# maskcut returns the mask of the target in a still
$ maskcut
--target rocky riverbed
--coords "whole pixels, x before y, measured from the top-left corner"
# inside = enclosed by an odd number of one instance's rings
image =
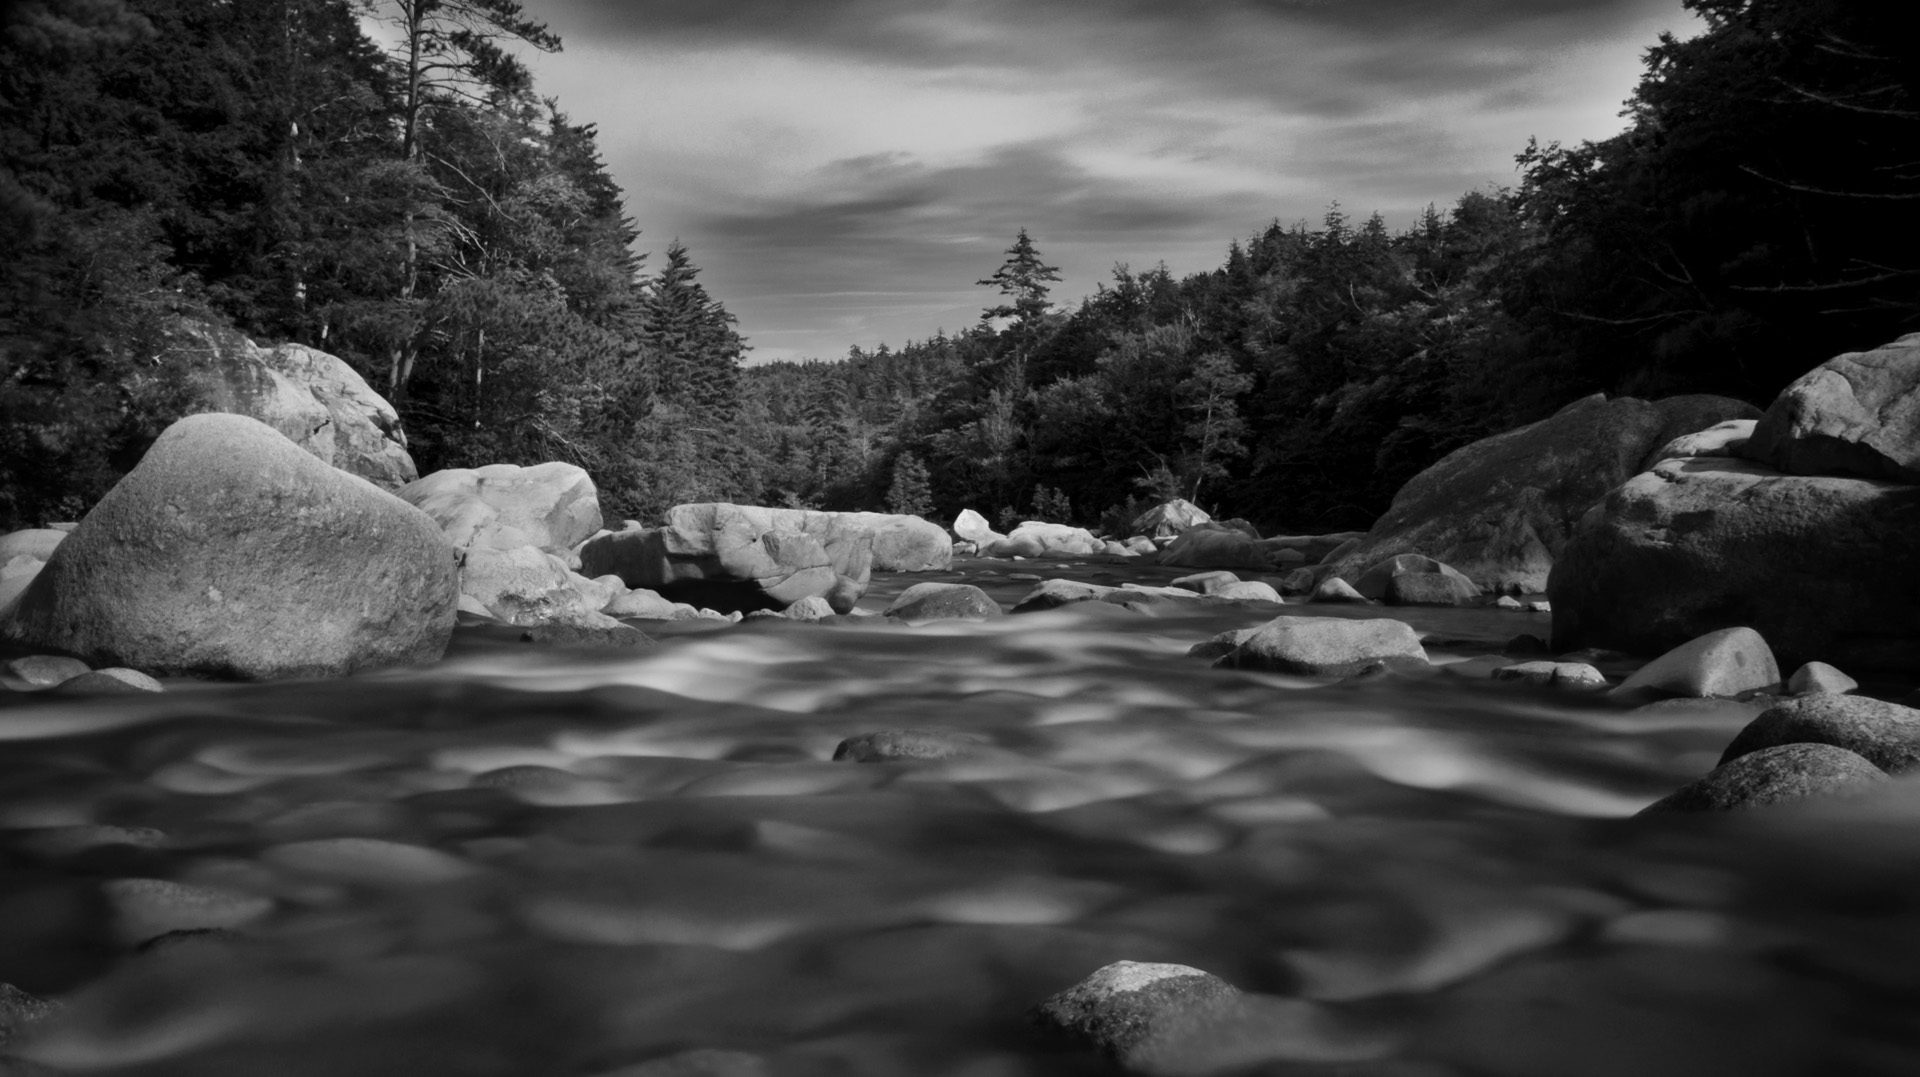
[[[1513,636],[1550,637],[1549,615],[1508,610],[1183,601],[1146,596],[983,620],[904,625],[877,616],[654,623],[655,647],[599,653],[525,643],[520,629],[464,615],[446,659],[424,668],[248,686],[165,678],[166,693],[80,697],[0,692],[0,961],[17,992],[0,1000],[0,1072],[171,1075],[1046,1075],[1106,1072],[1104,1057],[1036,1026],[1033,1006],[1119,960],[1193,967],[1239,989],[1226,1018],[1126,1059],[1138,1072],[1414,1075],[1904,1074],[1918,1071],[1920,786],[1895,778],[1867,794],[1743,812],[1635,817],[1636,812],[1707,772],[1767,701],[1699,700],[1637,708],[1599,694],[1487,677]],[[1405,621],[1436,668],[1337,679],[1215,667],[1192,646],[1283,613]],[[856,611],[875,614],[919,582],[968,582],[1011,607],[1046,577],[1159,586],[1188,569],[958,558],[944,573],[877,573]],[[1899,699],[1913,683],[1868,678],[1862,692]],[[1588,655],[1616,683],[1638,663]]]

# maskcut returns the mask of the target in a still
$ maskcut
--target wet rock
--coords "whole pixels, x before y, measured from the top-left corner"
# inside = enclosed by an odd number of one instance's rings
[[[338,675],[359,670],[437,660],[453,630],[458,593],[454,553],[432,519],[387,492],[321,462],[258,421],[224,413],[182,418],[161,435],[138,466],[105,495],[0,620],[0,636],[14,643],[68,652],[95,664],[120,665],[156,672],[254,679]]]
[[[1269,584],[1262,581],[1240,581],[1219,587],[1209,593],[1211,597],[1237,601],[1259,601],[1282,604],[1285,599]]]
[[[920,622],[955,619],[980,619],[1000,616],[1002,611],[997,603],[976,586],[952,583],[925,582],[908,587],[883,611],[886,616],[909,622]]]
[[[240,927],[266,916],[274,906],[270,899],[257,895],[151,878],[127,878],[108,881],[101,886],[114,913],[116,935],[130,945],[173,931],[188,929]]]
[[[1543,592],[1557,556],[1587,509],[1645,467],[1648,453],[1675,438],[1724,420],[1756,416],[1758,410],[1740,401],[1715,396],[1680,396],[1653,402],[1630,398],[1608,400],[1598,394],[1570,404],[1549,418],[1457,449],[1407,482],[1364,538],[1332,561],[1346,578],[1388,556],[1412,551],[1432,555],[1494,591],[1516,586],[1529,593]]]
[[[1318,603],[1344,603],[1365,604],[1371,601],[1356,590],[1346,581],[1337,577],[1331,577],[1322,582],[1312,590],[1311,601]]]
[[[1510,611],[1521,611],[1523,607],[1522,603],[1518,600],[1510,596],[1503,595],[1496,600],[1494,604],[1495,608]]]
[[[866,733],[846,738],[838,744],[832,757],[834,761],[847,761],[864,763],[941,759],[973,753],[985,744],[981,737],[951,731],[920,729],[900,729]]]
[[[1492,679],[1499,681],[1519,681],[1535,685],[1578,690],[1592,690],[1606,688],[1609,682],[1598,669],[1584,663],[1541,661],[1535,661],[1501,667],[1492,672]]]
[[[981,555],[1004,558],[1076,558],[1104,552],[1104,543],[1083,529],[1061,524],[1039,521],[1022,521],[1007,537],[981,545]]]
[[[0,1048],[4,1048],[31,1026],[59,1012],[59,1004],[45,1000],[21,990],[9,983],[0,982]],[[4,1059],[0,1059],[0,1068],[5,1065]]]
[[[1711,630],[1742,624],[1762,633],[1779,654],[1792,664],[1819,657],[1849,669],[1920,670],[1920,606],[1909,597],[1920,591],[1920,517],[1920,486],[1855,478],[1785,475],[1746,460],[1705,457],[1665,461],[1613,490],[1578,526],[1554,567],[1548,590],[1554,606],[1556,647],[1600,645],[1654,654]]]
[[[1855,752],[1889,774],[1903,773],[1920,764],[1920,710],[1861,696],[1820,694],[1786,700],[1764,711],[1738,734],[1723,753],[1722,764],[1754,752],[1786,744],[1825,744]]]
[[[520,637],[521,642],[580,649],[606,650],[654,647],[655,642],[650,636],[609,616],[596,613],[569,620],[552,622],[528,628]]]
[[[1850,475],[1920,484],[1920,333],[1910,333],[1891,343],[1866,352],[1845,353],[1823,363],[1782,390],[1759,421],[1741,455],[1794,475]]]
[[[63,681],[50,691],[63,695],[102,695],[158,693],[163,691],[163,686],[154,678],[135,670],[118,667],[108,667],[74,676]]]
[[[837,613],[849,610],[866,589],[875,559],[875,534],[860,519],[883,514],[830,513],[713,503],[674,506],[660,529],[615,532],[587,541],[580,549],[583,575],[617,574],[629,587],[651,589],[672,600],[732,609],[783,608],[804,597],[825,597]],[[940,543],[947,544],[945,532],[924,520],[919,523],[940,533]]]
[[[1352,579],[1353,589],[1366,598],[1379,600],[1387,597],[1394,576],[1401,574],[1440,574],[1455,580],[1460,593],[1477,596],[1480,590],[1466,577],[1451,567],[1432,558],[1416,554],[1401,554],[1375,563]]]
[[[1788,679],[1786,687],[1789,694],[1797,695],[1818,694],[1845,694],[1859,687],[1858,681],[1827,663],[1815,661],[1804,664]]]
[[[1210,973],[1183,965],[1119,961],[1101,968],[1077,984],[1039,1003],[1030,1016],[1042,1032],[1096,1050],[1126,1067],[1134,1049],[1170,1026],[1192,1020],[1196,1011],[1208,1009],[1240,994],[1238,989]]]
[[[825,598],[817,596],[809,596],[793,603],[781,611],[780,615],[786,619],[800,621],[818,621],[835,615],[834,610]]]
[[[1226,631],[1218,634],[1203,642],[1194,645],[1187,651],[1188,656],[1209,659],[1216,659],[1231,653],[1257,631],[1259,627],[1252,627]]]
[[[1281,616],[1260,627],[1237,648],[1214,663],[1219,668],[1262,670],[1297,674],[1345,676],[1359,672],[1377,662],[1389,659],[1411,659],[1425,664],[1426,655],[1413,628],[1403,622],[1387,619],[1356,620]]]
[[[434,518],[455,546],[509,550],[530,546],[555,554],[571,549],[601,530],[602,520],[597,491],[586,470],[565,462],[549,462],[527,467],[499,463],[475,469],[448,469],[432,473],[400,488],[396,494]]]
[[[1192,503],[1182,499],[1175,499],[1150,509],[1143,513],[1132,522],[1130,532],[1157,540],[1172,539],[1199,524],[1210,522],[1211,516]]]
[[[1480,592],[1469,581],[1441,572],[1396,572],[1389,578],[1384,597],[1388,605],[1413,606],[1456,606],[1473,604]]]
[[[1202,568],[1240,568],[1267,569],[1273,566],[1265,548],[1259,541],[1239,531],[1198,527],[1185,531],[1163,546],[1158,556],[1158,563],[1167,566]]]
[[[1013,606],[1010,612],[1015,614],[1051,609],[1072,603],[1101,600],[1108,595],[1120,592],[1120,588],[1110,587],[1061,579],[1043,581]]]
[[[23,681],[30,687],[39,688],[51,687],[90,671],[87,664],[71,657],[46,655],[35,655],[10,660],[4,667],[8,674]]]
[[[1752,435],[1757,419],[1732,419],[1674,439],[1658,449],[1648,459],[1652,461],[1698,457],[1714,457],[1739,456]]]
[[[1865,792],[1887,779],[1887,775],[1868,760],[1851,751],[1829,745],[1796,743],[1758,750],[1721,765],[1707,775],[1679,789],[1642,810],[1640,815],[1729,810],[1759,807],[1814,796],[1847,795]]]
[[[1170,586],[1189,590],[1202,594],[1212,594],[1218,588],[1241,582],[1238,576],[1227,570],[1214,570],[1177,578],[1171,581]]]
[[[1615,690],[1622,695],[1638,693],[1685,696],[1734,696],[1779,685],[1781,677],[1774,655],[1761,635],[1750,628],[1738,627],[1708,633],[1672,649],[1632,674]]]

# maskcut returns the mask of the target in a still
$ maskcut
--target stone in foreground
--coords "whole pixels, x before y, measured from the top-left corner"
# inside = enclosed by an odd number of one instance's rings
[[[1776,659],[1761,635],[1750,628],[1736,627],[1708,633],[1672,649],[1632,674],[1615,691],[1623,695],[1638,693],[1673,696],[1734,696],[1779,685],[1781,678]]]
[[[1000,616],[1002,612],[998,604],[978,587],[966,584],[926,582],[907,587],[884,611],[885,616],[908,622],[920,622],[957,619],[980,619]]]
[[[122,665],[149,672],[254,679],[340,675],[360,670],[433,661],[442,656],[454,627],[458,590],[454,552],[430,517],[365,480],[328,466],[258,421],[235,415],[205,413],[178,421],[159,437],[140,464],[104,496],[0,620],[0,636],[14,643],[72,653],[96,665]]]
[[[1263,625],[1237,647],[1214,664],[1219,668],[1258,670],[1321,676],[1349,676],[1380,663],[1397,660],[1427,663],[1427,657],[1414,630],[1404,622],[1388,619],[1354,619],[1281,616]]]
[[[1868,792],[1888,776],[1866,758],[1845,749],[1823,744],[1787,744],[1742,755],[1643,809],[1641,815],[1734,810],[1759,807],[1816,796],[1849,795]]]
[[[1787,744],[1825,744],[1855,752],[1889,774],[1905,773],[1920,764],[1920,710],[1866,697],[1826,694],[1790,699],[1767,709],[1744,728],[1728,746],[1721,760],[1723,765],[1750,753]]]
[[[1184,965],[1119,961],[1100,968],[1082,981],[1040,1003],[1030,1016],[1042,1031],[1098,1051],[1124,1065],[1131,1051],[1170,1024],[1189,1021],[1196,1010],[1203,1010],[1240,994],[1238,989],[1210,973]]]
[[[91,671],[86,663],[66,656],[34,655],[14,659],[6,663],[5,668],[7,673],[34,688],[49,688]]]
[[[899,729],[860,734],[844,739],[837,745],[832,760],[865,763],[942,759],[972,753],[985,743],[977,736],[941,730]]]

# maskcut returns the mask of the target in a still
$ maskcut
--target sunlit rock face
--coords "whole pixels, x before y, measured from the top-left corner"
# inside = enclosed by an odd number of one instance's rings
[[[95,663],[159,672],[259,679],[327,675],[435,660],[444,652],[453,627],[457,595],[455,553],[429,517],[367,481],[326,465],[266,425],[242,415],[204,414],[181,419],[161,435],[138,466],[107,493],[2,616],[0,635],[9,641],[68,652]]]
[[[1130,533],[1146,536],[1157,541],[1170,539],[1199,524],[1208,522],[1213,518],[1197,506],[1183,499],[1175,499],[1149,509],[1131,522]]]
[[[1770,405],[1739,454],[1794,475],[1850,475],[1920,484],[1920,333],[1912,333],[1874,350],[1838,355],[1789,385]]]
[[[667,598],[722,610],[782,609],[803,598],[821,596],[838,612],[847,612],[865,591],[879,545],[885,544],[896,561],[922,564],[951,553],[945,531],[918,518],[862,513],[828,513],[713,503],[674,506],[662,528],[630,530],[597,536],[581,547],[582,572],[591,578],[610,573],[618,576],[630,587],[653,589]],[[898,539],[904,529],[874,526],[874,521],[917,521],[939,534],[937,547],[929,538],[924,549]],[[916,537],[920,532],[907,524],[905,534]]]
[[[1664,651],[1713,630],[1742,625],[1759,631],[1788,668],[1810,659],[1826,660],[1845,668],[1894,669],[1920,667],[1920,542],[1920,486],[1857,478],[1785,475],[1750,461],[1719,457],[1668,460],[1615,489],[1584,518],[1553,569],[1550,585],[1556,647],[1602,646],[1647,654]]]
[[[1608,400],[1597,394],[1572,403],[1550,418],[1462,447],[1409,480],[1364,538],[1340,557],[1335,570],[1344,576],[1393,554],[1420,553],[1454,566],[1486,590],[1543,591],[1556,558],[1582,514],[1611,490],[1648,466],[1647,455],[1677,437],[1708,428],[1725,420],[1756,417],[1759,410],[1743,402],[1713,395],[1679,396],[1653,402],[1627,397]]]
[[[263,347],[235,331],[199,323],[184,323],[176,328],[173,350],[187,359],[184,386],[191,411],[213,411],[245,415],[267,424],[319,459],[389,489],[414,480],[418,473],[394,408],[342,359],[314,348],[292,343]]]
[[[435,519],[455,546],[508,550],[530,545],[549,552],[566,552],[599,531],[603,522],[596,488],[586,471],[573,464],[554,461],[527,467],[497,463],[474,469],[445,469],[411,482],[396,491],[397,495]]]

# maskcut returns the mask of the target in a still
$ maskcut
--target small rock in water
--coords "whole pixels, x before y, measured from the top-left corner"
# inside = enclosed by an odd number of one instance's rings
[[[1187,653],[1191,657],[1215,659],[1225,656],[1237,648],[1249,637],[1258,631],[1257,627],[1225,631],[1192,646]]]
[[[1521,634],[1509,639],[1503,648],[1503,654],[1514,655],[1543,654],[1551,653],[1548,642],[1533,634]]]
[[[1825,694],[1846,694],[1859,687],[1858,682],[1835,667],[1824,662],[1814,661],[1805,664],[1790,677],[1787,683],[1787,692],[1792,695]]]
[[[553,646],[598,649],[618,649],[652,647],[656,641],[639,630],[603,614],[592,614],[587,616],[535,626],[521,632],[520,641]]]
[[[1386,618],[1357,620],[1281,616],[1260,627],[1235,650],[1216,661],[1216,668],[1263,670],[1297,674],[1346,676],[1358,673],[1385,659],[1412,659],[1424,664],[1428,659],[1413,628],[1403,622]]]
[[[1920,764],[1920,710],[1861,696],[1823,694],[1790,699],[1764,711],[1734,738],[1721,758],[1722,765],[1753,752],[1788,744],[1823,744],[1845,749],[1861,756],[1889,774],[1903,773]]]
[[[907,587],[884,611],[886,616],[909,622],[919,622],[956,619],[982,619],[1000,616],[1002,612],[998,604],[978,587],[966,584],[926,582]]]
[[[1241,601],[1262,601],[1277,604],[1284,604],[1284,598],[1269,584],[1262,581],[1239,581],[1214,588],[1206,593],[1216,598]]]
[[[1815,796],[1866,793],[1888,776],[1868,760],[1851,751],[1829,745],[1796,743],[1758,750],[1723,764],[1708,774],[1646,807],[1640,815],[1731,810],[1758,807]]]
[[[33,655],[11,660],[5,666],[6,672],[36,688],[51,687],[91,671],[86,663],[72,657],[45,655]]]
[[[1016,580],[1026,582],[1040,582],[1044,578],[1036,574],[1028,573],[1009,573],[1005,578],[1009,580]]]
[[[1051,579],[1043,582],[1026,595],[1009,612],[1016,614],[1051,609],[1072,603],[1098,600],[1121,589],[1063,579]]]
[[[1311,568],[1297,568],[1283,576],[1277,589],[1285,596],[1303,596],[1311,594],[1316,584],[1316,572]]]
[[[6,982],[0,982],[0,1048],[4,1048],[24,1030],[58,1011],[59,1004],[47,1001],[21,990]],[[11,1069],[5,1067],[4,1059],[0,1059],[0,1073],[13,1073]]]
[[[1524,608],[1522,603],[1511,596],[1503,595],[1494,601],[1494,606],[1499,609],[1511,611],[1518,611]]]
[[[1370,601],[1345,580],[1337,577],[1332,577],[1320,583],[1311,593],[1311,601],[1318,603],[1349,603],[1364,604]]]
[[[1735,627],[1708,633],[1668,651],[1627,678],[1614,692],[1621,695],[1642,694],[1690,696],[1733,696],[1778,685],[1781,679],[1776,659],[1763,638],[1751,628]]]
[[[107,881],[101,886],[115,914],[116,933],[125,943],[136,943],[174,931],[187,929],[239,927],[268,915],[274,904],[267,897],[152,878],[122,878]]]
[[[1520,681],[1537,685],[1582,690],[1605,688],[1608,683],[1604,675],[1591,665],[1571,662],[1535,661],[1503,667],[1492,672],[1492,679],[1502,681]]]
[[[65,695],[103,695],[163,692],[163,688],[157,680],[136,670],[114,667],[110,667],[77,675],[63,681],[50,691]]]
[[[1552,612],[1551,602],[1547,600],[1539,600],[1529,602],[1525,604],[1525,610],[1532,613],[1549,614]]]
[[[1238,995],[1238,989],[1210,973],[1184,965],[1119,961],[1101,968],[1082,981],[1040,1003],[1031,1014],[1034,1023],[1044,1031],[1094,1049],[1125,1066],[1132,1051],[1151,1036]]]
[[[1221,587],[1242,582],[1234,573],[1224,570],[1214,570],[1181,577],[1171,581],[1170,586],[1189,590],[1203,594],[1212,594]]]
[[[813,622],[835,615],[829,602],[822,596],[808,596],[795,601],[782,610],[782,616],[792,620]]]
[[[836,748],[832,760],[864,763],[938,759],[967,754],[980,748],[985,742],[980,737],[950,731],[917,729],[900,729],[861,734],[842,740]]]

